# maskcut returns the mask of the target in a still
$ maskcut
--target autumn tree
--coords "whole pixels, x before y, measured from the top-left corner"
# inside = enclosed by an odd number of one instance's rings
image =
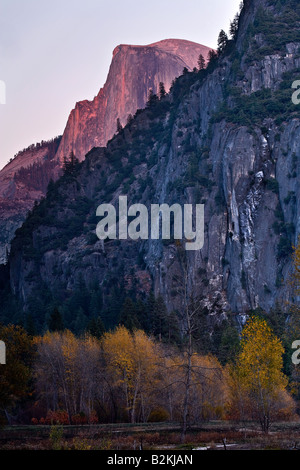
[[[298,243],[294,248],[292,262],[293,260],[293,267],[290,278],[288,283],[293,299],[289,304],[288,317],[285,327],[286,327],[286,333],[285,338],[287,346],[286,348],[288,352],[287,357],[290,370],[289,370],[291,378],[291,387],[295,396],[299,401],[300,397],[300,376],[299,365],[292,358],[294,353],[297,354],[300,337],[300,307],[297,301],[300,294],[300,238],[299,236]]]
[[[191,358],[191,372],[189,392],[188,409],[187,408],[189,422],[199,423],[211,419],[222,418],[225,412],[226,394],[225,380],[222,367],[216,358],[210,355],[202,356],[194,352]],[[163,404],[170,416],[171,420],[181,421],[184,415],[186,403],[185,399],[186,393],[186,353],[182,354],[170,350],[165,351],[165,358],[164,358],[161,389],[164,394],[164,400]]]
[[[31,368],[34,356],[34,347],[32,339],[22,327],[11,325],[6,326],[0,326],[0,339],[6,344],[6,365],[0,365],[0,410],[5,413],[7,419],[10,421],[9,414],[11,409],[22,399],[28,397],[30,392]]]
[[[185,350],[183,366],[185,370],[183,406],[181,441],[184,442],[189,422],[190,396],[191,391],[193,366],[192,359],[194,353],[193,344],[193,338],[197,328],[197,317],[201,309],[199,299],[194,297],[193,286],[190,281],[189,274],[188,259],[186,255],[186,252],[180,243],[177,247],[177,256],[179,268],[179,274],[174,276],[173,279],[176,285],[176,290],[181,303],[181,309],[180,314],[184,335],[184,342]]]
[[[149,338],[145,334],[142,330],[137,330],[131,333],[124,326],[120,326],[114,332],[106,333],[103,338],[103,351],[107,370],[114,387],[119,389],[123,396],[124,400],[124,408],[127,410],[129,421],[135,423],[137,419],[138,410],[145,419],[147,413],[146,406],[150,399],[156,380],[156,372],[157,354],[154,342]]]
[[[71,423],[72,417],[78,415],[81,411],[89,419],[94,409],[96,400],[101,393],[102,371],[100,360],[100,346],[98,341],[92,336],[87,334],[77,339],[68,329],[63,332],[48,332],[42,337],[37,339],[37,359],[35,363],[36,390],[40,401],[45,405],[48,410],[57,411],[61,405],[67,413]]]
[[[232,394],[231,404],[233,408],[236,405],[234,396],[239,398],[242,409],[241,414],[246,415],[259,421],[264,432],[268,432],[272,420],[276,413],[277,406],[286,394],[287,378],[282,372],[283,362],[282,358],[284,350],[280,340],[276,337],[266,321],[257,317],[252,317],[246,324],[242,332],[241,347],[234,370],[231,374],[231,390],[239,391],[238,396],[236,393]]]

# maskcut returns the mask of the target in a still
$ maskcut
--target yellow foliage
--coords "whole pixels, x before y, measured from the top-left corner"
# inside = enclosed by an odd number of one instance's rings
[[[156,345],[142,330],[138,330],[131,333],[123,326],[119,326],[114,332],[110,332],[105,334],[102,340],[103,352],[107,366],[110,371],[112,379],[115,385],[122,386],[126,397],[126,406],[132,422],[135,420],[136,407],[139,400],[143,399],[144,395],[149,395],[150,391],[155,386],[158,361],[157,356]]]
[[[294,249],[293,259],[294,263],[294,279],[295,291],[296,295],[299,295],[300,293],[300,236],[299,236],[297,248],[296,246]]]
[[[265,320],[253,316],[246,324],[242,332],[241,351],[235,365],[228,366],[226,371],[227,375],[227,382],[229,394],[229,415],[233,418],[245,419],[254,417],[260,422],[264,431],[269,429],[270,421],[278,415],[278,408],[281,407],[281,416],[284,416],[283,410],[289,415],[292,401],[285,389],[288,383],[288,378],[282,373],[283,362],[282,358],[284,351],[281,341],[276,337]]]

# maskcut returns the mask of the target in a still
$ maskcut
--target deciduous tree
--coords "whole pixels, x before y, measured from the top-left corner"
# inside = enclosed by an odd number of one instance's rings
[[[245,414],[249,417],[253,417],[259,421],[264,432],[268,432],[273,417],[278,403],[286,392],[286,388],[288,381],[286,376],[282,373],[284,349],[280,341],[274,334],[266,321],[257,317],[252,317],[246,324],[242,332],[241,349],[235,367],[236,370],[231,375],[235,389],[239,391],[238,397],[242,408],[241,415]],[[234,399],[230,402],[235,406]]]

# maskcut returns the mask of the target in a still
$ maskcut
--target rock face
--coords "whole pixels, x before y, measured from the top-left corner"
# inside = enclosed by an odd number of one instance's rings
[[[180,251],[183,245],[173,240],[123,240],[99,241],[95,234],[97,222],[96,209],[102,202],[116,205],[119,195],[128,195],[128,205],[140,202],[148,207],[154,203],[205,204],[205,238],[203,250],[186,253],[189,292],[198,297],[211,318],[218,321],[231,311],[242,318],[244,314],[259,307],[269,312],[279,300],[283,306],[291,297],[288,280],[292,268],[291,253],[300,233],[300,194],[299,179],[300,131],[299,108],[292,103],[292,82],[298,78],[300,64],[299,49],[300,4],[292,0],[284,3],[255,0],[245,3],[240,19],[240,28],[234,43],[229,43],[226,51],[202,73],[186,73],[176,81],[169,96],[138,113],[133,121],[111,140],[106,148],[95,148],[88,155],[75,174],[60,179],[47,197],[27,220],[14,239],[10,259],[11,290],[27,310],[34,314],[38,298],[41,305],[45,297],[63,309],[79,287],[91,293],[95,285],[103,289],[103,303],[108,302],[116,288],[123,294],[129,283],[141,295],[146,295],[152,287],[156,295],[162,294],[169,311],[182,308],[177,279],[180,274]],[[41,320],[38,311],[34,318]],[[112,304],[106,312],[112,313]]]
[[[146,46],[139,46],[121,45],[115,48],[111,65],[107,80],[105,84],[93,101],[80,101],[70,115],[62,139],[55,139],[55,156],[52,143],[44,143],[29,147],[26,151],[21,152],[4,168],[0,172],[0,210],[1,218],[0,241],[0,264],[5,262],[7,252],[10,248],[10,242],[16,230],[23,223],[28,211],[32,209],[34,202],[44,196],[50,178],[56,180],[61,173],[60,169],[64,159],[73,150],[78,159],[82,161],[89,150],[96,146],[105,146],[107,142],[115,133],[117,118],[125,125],[129,113],[134,115],[138,108],[143,108],[147,100],[149,88],[158,91],[159,83],[164,82],[167,92],[173,80],[180,75],[185,66],[189,71],[196,66],[200,53],[206,58],[210,48],[189,41],[173,39],[168,39]],[[39,166],[39,176],[41,184],[37,184],[37,166]],[[22,167],[21,174],[15,176]],[[23,171],[27,168],[32,171]]]
[[[48,183],[51,178],[55,179],[59,176],[60,168],[57,162],[54,158],[60,142],[60,137],[48,142],[44,142],[34,145],[22,151],[0,171],[0,215],[1,219],[0,236],[0,264],[6,261],[7,255],[10,248],[10,242],[14,235],[17,228],[19,228],[25,219],[27,214],[32,208],[35,202],[40,200],[45,195]]]
[[[72,151],[81,162],[93,147],[102,147],[113,137],[117,129],[117,118],[124,126],[129,114],[134,115],[137,109],[144,108],[147,101],[150,88],[157,94],[159,87],[159,83],[163,81],[166,91],[169,91],[172,81],[182,73],[184,67],[190,70],[197,66],[198,58],[201,53],[206,60],[210,48],[185,40],[170,39],[144,46],[120,45],[115,48],[109,73],[105,84],[93,101],[86,100],[77,103],[75,109],[70,114],[57,156],[60,161]]]

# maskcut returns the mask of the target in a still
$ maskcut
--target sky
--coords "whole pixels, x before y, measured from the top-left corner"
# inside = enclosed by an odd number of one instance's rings
[[[239,8],[240,0],[153,0],[149,2],[141,0],[0,0],[0,169],[20,150],[43,140],[48,140],[63,133],[70,112],[78,101],[94,98],[105,83],[112,57],[112,51],[119,44],[131,44],[144,45],[170,38],[190,40],[213,48],[217,47],[217,38],[221,28],[228,32],[230,22]],[[5,85],[5,105],[3,93]]]

